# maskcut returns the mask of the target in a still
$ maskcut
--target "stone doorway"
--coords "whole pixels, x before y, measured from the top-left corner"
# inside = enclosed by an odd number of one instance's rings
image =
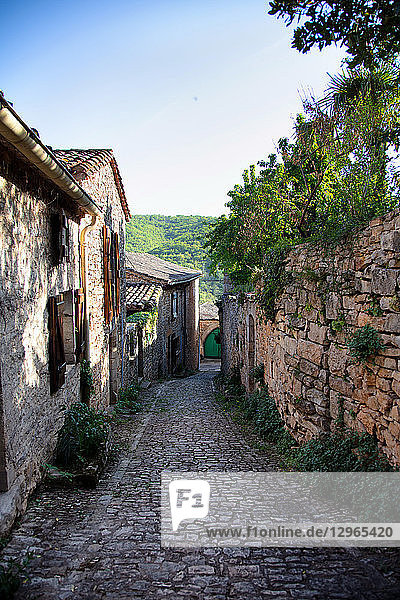
[[[217,359],[221,358],[221,350],[220,335],[220,331],[218,327],[210,332],[207,337],[204,344],[204,358],[212,358]]]

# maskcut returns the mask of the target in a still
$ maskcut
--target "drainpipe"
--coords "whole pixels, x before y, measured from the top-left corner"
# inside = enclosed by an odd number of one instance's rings
[[[125,332],[124,310],[120,308],[121,330],[121,387],[125,386],[124,385],[124,351],[125,337],[126,339]]]
[[[95,226],[98,218],[94,215],[92,215],[91,223],[84,227],[80,234],[80,247],[81,269],[81,279],[82,287],[84,291],[85,305],[85,337],[87,341],[86,348],[86,357],[89,362],[90,360],[90,352],[89,329],[89,309],[88,305],[87,282],[87,265],[86,242],[86,237],[87,233],[93,230]]]

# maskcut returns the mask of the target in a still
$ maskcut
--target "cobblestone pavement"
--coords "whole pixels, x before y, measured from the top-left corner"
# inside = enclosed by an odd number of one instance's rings
[[[5,550],[6,557],[23,555],[29,548],[36,554],[29,566],[32,581],[24,583],[17,595],[18,599],[110,599],[115,600],[172,598],[189,600],[264,599],[343,599],[386,600],[400,598],[398,578],[393,563],[398,557],[397,551],[385,551],[349,549],[276,549],[161,549],[159,531],[159,474],[161,470],[270,470],[275,468],[274,461],[249,445],[235,425],[214,405],[211,384],[215,372],[209,370],[189,378],[157,384],[147,391],[150,409],[135,417],[127,424],[119,425],[118,441],[121,447],[96,490],[40,488]]]

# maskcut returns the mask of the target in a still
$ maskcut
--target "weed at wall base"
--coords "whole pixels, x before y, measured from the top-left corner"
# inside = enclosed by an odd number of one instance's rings
[[[64,424],[60,430],[56,450],[56,464],[63,467],[69,467],[81,465],[85,463],[96,455],[106,444],[109,434],[109,419],[106,414],[82,403],[78,402],[71,405],[71,407],[66,411]]]
[[[246,397],[244,393],[231,397],[226,395],[226,389],[230,390],[229,379],[220,387],[225,393],[219,393],[219,398],[227,407],[239,409],[245,418],[253,424],[257,432],[264,440],[273,444],[284,460],[285,467],[290,470],[310,472],[318,471],[327,472],[340,472],[357,471],[364,472],[387,471],[394,471],[386,456],[380,451],[376,438],[368,433],[360,433],[347,428],[344,424],[343,415],[341,409],[333,432],[325,433],[299,445],[297,443],[286,428],[275,402],[269,395],[266,387]]]
[[[135,413],[139,412],[143,408],[143,404],[139,397],[140,395],[140,389],[138,385],[134,384],[131,384],[124,387],[119,390],[118,399],[114,407],[115,413]]]

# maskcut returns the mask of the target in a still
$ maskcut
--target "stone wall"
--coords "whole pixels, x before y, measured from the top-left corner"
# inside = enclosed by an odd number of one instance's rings
[[[311,245],[302,245],[292,251],[287,262],[286,269],[290,281],[277,301],[276,320],[266,322],[258,309],[256,317],[256,363],[262,362],[265,367],[265,380],[292,434],[299,440],[305,440],[316,434],[331,429],[338,414],[339,405],[343,405],[345,422],[349,427],[376,435],[382,448],[393,463],[400,463],[400,212],[398,208],[382,218],[374,219],[364,230],[334,247],[322,249]],[[223,370],[225,374],[235,366],[240,368],[243,382],[249,390],[248,342],[246,337],[249,315],[255,313],[256,304],[249,294],[241,306],[237,297],[225,295],[222,304],[223,356]],[[359,364],[349,355],[348,342],[356,330],[369,323],[381,336],[385,344],[384,350],[364,364]]]
[[[251,369],[264,361],[263,348],[263,331],[262,322],[258,317],[257,307],[254,298],[254,294],[246,294],[238,296],[231,294],[223,294],[220,313],[221,351],[221,371],[223,375],[229,376],[236,371],[240,372],[242,382],[248,392],[253,391],[254,385]],[[255,344],[253,357],[251,357],[251,331],[251,318],[254,325],[254,332]]]
[[[156,319],[153,325],[151,322],[143,328],[133,323],[128,323],[127,328],[127,354],[129,358],[128,376],[130,381],[136,381],[140,376],[148,381],[152,381],[162,378],[167,377],[168,373],[167,358],[167,345],[166,332],[168,328],[168,323],[171,303],[170,294],[164,290],[158,301]],[[143,375],[139,374],[139,339],[140,329],[142,330],[143,350]]]
[[[199,279],[195,279],[187,284],[186,324],[186,337],[185,360],[185,364],[186,368],[193,371],[199,369]]]
[[[124,350],[124,330],[126,325],[125,278],[125,219],[114,177],[111,164],[105,164],[96,171],[91,173],[84,179],[80,181],[82,186],[94,200],[101,210],[104,216],[97,218],[95,226],[86,236],[86,245],[88,260],[87,288],[91,291],[88,295],[89,327],[89,356],[94,373],[95,393],[93,397],[93,403],[104,407],[115,401],[123,380],[123,370],[127,371],[129,362]],[[103,230],[104,222],[110,230],[118,233],[119,239],[119,250],[121,265],[121,308],[119,316],[113,319],[109,325],[105,322],[104,311]],[[91,222],[90,217],[86,217],[82,224],[81,228]]]
[[[69,360],[64,384],[56,393],[50,394],[49,351],[49,326],[48,297],[68,293],[82,287],[80,256],[80,233],[92,219],[83,216],[81,210],[66,196],[9,147],[3,150],[0,143],[0,333],[2,342],[0,346],[0,493],[0,534],[8,529],[14,518],[24,510],[29,495],[43,473],[43,464],[50,461],[55,447],[58,431],[64,421],[64,409],[80,399],[80,365],[73,362],[74,352],[68,352]],[[88,263],[87,297],[89,312],[89,355],[94,367],[96,387],[92,403],[102,406],[109,405],[111,382],[120,387],[122,379],[122,342],[124,323],[124,260],[125,222],[111,167],[104,166],[98,173],[80,182],[104,211],[104,219],[109,226],[119,232],[121,265],[121,315],[109,326],[104,324],[104,288],[102,250],[102,218],[98,219],[93,231],[88,234],[86,248]],[[51,227],[51,214],[65,211],[69,224],[70,261],[54,266]],[[65,338],[72,342],[74,331],[67,335],[65,318],[64,327]],[[113,367],[110,374],[110,356]],[[114,345],[110,343],[114,334]]]
[[[70,262],[53,267],[51,241],[51,214],[62,208],[67,210],[68,204],[58,192],[45,184],[28,186],[29,172],[21,165],[20,169],[3,169],[0,173],[0,279],[0,380],[1,384],[0,429],[0,492],[0,533],[7,530],[15,516],[24,510],[28,496],[40,477],[43,463],[49,461],[55,445],[57,433],[63,421],[64,409],[79,398],[80,365],[68,364],[65,383],[60,390],[50,396],[48,308],[48,298],[80,287],[79,262],[79,251],[72,252]],[[70,248],[78,248],[79,232],[79,219],[77,215],[67,211],[70,225]]]

